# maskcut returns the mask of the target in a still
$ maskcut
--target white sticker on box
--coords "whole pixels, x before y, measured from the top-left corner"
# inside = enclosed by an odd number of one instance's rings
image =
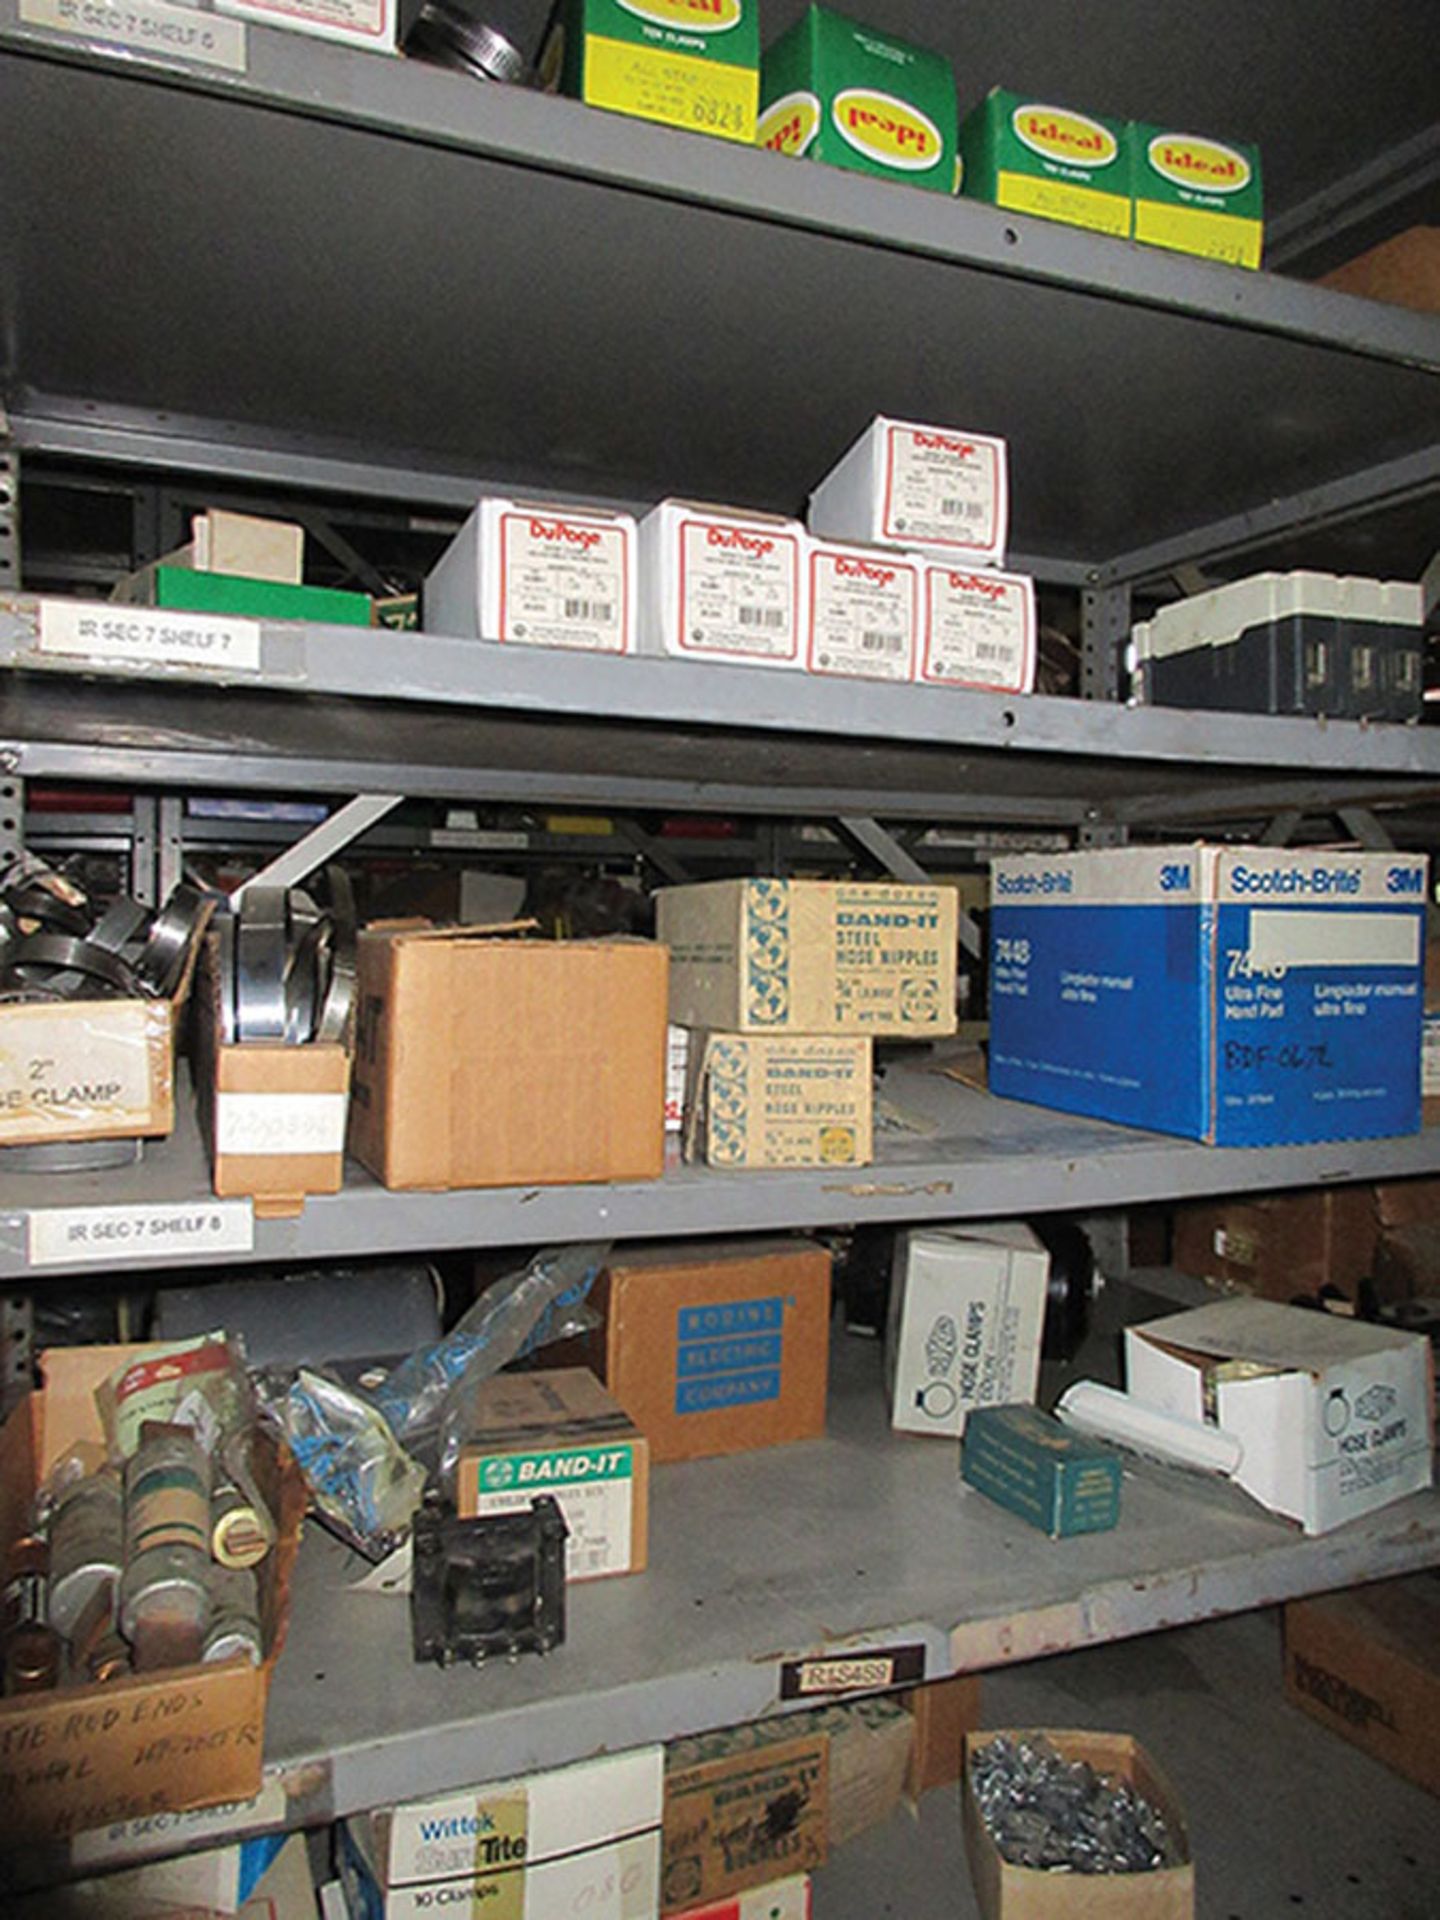
[[[811,557],[810,636],[807,661],[810,671],[907,681],[912,677],[917,603],[917,570],[913,565],[890,557],[814,549]]]
[[[203,1839],[215,1840],[227,1835],[283,1825],[287,1814],[286,1794],[277,1772],[264,1780],[260,1794],[252,1799],[210,1807],[143,1815],[75,1835],[70,1844],[71,1861],[74,1866],[90,1868],[142,1860]]]
[[[481,1516],[526,1511],[537,1494],[550,1493],[557,1499],[570,1532],[566,1545],[566,1577],[568,1581],[630,1570],[632,1548],[633,1448],[628,1444],[610,1447],[592,1446],[526,1455],[498,1455],[478,1462],[476,1510]]]
[[[166,0],[20,0],[20,21],[81,38],[92,43],[107,44],[163,60],[178,59],[211,65],[243,73],[246,67],[246,35],[244,26],[183,5],[166,4]]]
[[[1426,1015],[1422,1031],[1422,1096],[1428,1098],[1440,1095],[1440,1017]]]
[[[921,673],[922,680],[1028,692],[1033,676],[1035,618],[1032,586],[1028,578],[933,566],[926,571],[925,641]]]
[[[305,1093],[297,1092],[264,1093],[221,1091],[216,1097],[215,1146],[220,1155],[329,1155],[343,1152],[348,1100],[344,1092]]]
[[[687,519],[679,529],[679,646],[682,653],[777,659],[794,659],[798,650],[799,544],[794,535],[775,529]]]
[[[173,610],[44,599],[39,604],[38,651],[143,666],[181,666],[223,673],[259,671],[260,663],[260,622]]]
[[[683,1125],[684,1101],[689,1055],[689,1034],[687,1029],[672,1025],[667,1028],[667,1056],[665,1118],[666,1131],[679,1131]]]
[[[997,547],[1001,478],[999,452],[995,445],[956,434],[891,425],[887,434],[882,523],[883,538],[904,544],[923,542],[988,553]]]
[[[626,526],[574,517],[519,511],[500,516],[498,639],[537,645],[577,647],[599,651],[625,652],[629,620],[628,592],[629,534]]]
[[[1253,973],[1300,967],[1386,967],[1419,968],[1421,956],[1422,922],[1418,913],[1289,909],[1253,909],[1250,915],[1248,961]]]
[[[39,1209],[28,1214],[27,1254],[30,1267],[147,1261],[178,1254],[194,1260],[253,1250],[253,1215],[250,1201],[200,1201],[170,1203]]]
[[[394,31],[389,0],[216,0],[220,10],[296,28],[345,42],[353,41],[378,48],[392,44]]]
[[[140,1130],[152,1123],[151,1045],[168,1013],[139,1002],[98,1002],[84,1015],[76,1007],[53,1011],[42,1006],[7,1009],[9,1017],[0,1024],[0,1142],[17,1139],[32,1140],[47,1129],[58,1139],[80,1130],[93,1134],[97,1129]]]

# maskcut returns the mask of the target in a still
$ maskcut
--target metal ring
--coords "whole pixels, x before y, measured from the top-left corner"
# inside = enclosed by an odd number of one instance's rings
[[[333,927],[329,971],[316,1030],[316,1038],[323,1042],[340,1042],[345,1036],[356,994],[356,914],[353,887],[348,873],[336,864],[325,869],[324,880]]]
[[[137,977],[143,989],[159,997],[169,996],[179,985],[192,944],[203,930],[213,906],[210,897],[189,883],[183,882],[176,886],[152,922],[136,966]]]
[[[6,957],[6,974],[21,973],[21,984],[31,984],[23,977],[30,968],[41,969],[57,974],[75,974],[103,984],[122,996],[134,995],[137,983],[131,969],[118,955],[85,939],[78,939],[68,935],[42,933],[27,936],[15,943]],[[52,980],[39,983],[57,987],[57,982]]]
[[[92,917],[83,904],[70,903],[36,879],[22,885],[8,889],[5,896],[6,904],[17,921],[30,920],[47,930],[83,938],[90,933]]]
[[[215,924],[217,947],[217,976],[221,1044],[230,1045],[236,1041],[236,1012],[237,998],[235,956],[235,918],[230,912],[222,912],[216,915]]]
[[[241,1042],[286,1039],[286,1008],[285,985],[288,954],[288,894],[284,887],[251,885],[241,897],[235,940],[236,966],[236,1038]]]
[[[33,1173],[98,1172],[129,1166],[140,1162],[144,1143],[139,1137],[127,1136],[118,1139],[40,1142],[11,1145],[0,1148],[0,1172]]]
[[[95,923],[89,934],[90,941],[95,945],[118,954],[144,928],[149,913],[142,903],[128,895],[121,895],[110,905]]]

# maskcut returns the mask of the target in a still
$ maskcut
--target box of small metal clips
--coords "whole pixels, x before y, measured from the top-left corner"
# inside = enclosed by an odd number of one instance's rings
[[[0,1548],[4,1555],[4,1607],[0,1643],[6,1697],[0,1701],[0,1886],[6,1882],[6,1853],[23,1848],[28,1867],[75,1834],[128,1819],[252,1798],[260,1791],[265,1712],[272,1671],[284,1641],[304,1507],[304,1485],[288,1449],[254,1418],[242,1368],[222,1337],[163,1347],[55,1348],[43,1357],[43,1382],[0,1427]]]

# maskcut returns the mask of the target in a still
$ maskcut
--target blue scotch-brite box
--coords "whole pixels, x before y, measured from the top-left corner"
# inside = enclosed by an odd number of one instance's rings
[[[967,1420],[962,1441],[961,1477],[998,1504],[1055,1538],[1109,1529],[1117,1524],[1120,1507],[1121,1457],[1114,1449],[1062,1425],[1055,1417],[1027,1404],[973,1409]]]

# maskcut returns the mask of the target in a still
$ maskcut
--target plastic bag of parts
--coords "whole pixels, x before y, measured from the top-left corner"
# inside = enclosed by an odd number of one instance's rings
[[[523,1270],[503,1277],[487,1288],[442,1340],[407,1357],[375,1391],[375,1401],[397,1438],[410,1448],[428,1450],[442,1427],[447,1409],[489,1375],[542,1346],[587,1330],[596,1318],[583,1303],[608,1256],[608,1243],[589,1243],[539,1250]],[[444,1433],[440,1439],[442,1476],[446,1473]]]
[[[245,1428],[254,1417],[255,1403],[240,1350],[219,1331],[193,1339],[153,1346],[120,1367],[99,1386],[96,1397],[110,1451],[113,1458],[125,1459],[135,1452],[143,1425],[153,1422],[191,1427],[207,1453],[216,1453],[222,1435]]]
[[[306,1481],[314,1511],[333,1531],[367,1558],[378,1563],[408,1536],[414,1511],[423,1496],[425,1470],[399,1446],[385,1421],[363,1396],[321,1372],[303,1368],[293,1374],[276,1370],[258,1377],[257,1386],[269,1414],[280,1424]]]

